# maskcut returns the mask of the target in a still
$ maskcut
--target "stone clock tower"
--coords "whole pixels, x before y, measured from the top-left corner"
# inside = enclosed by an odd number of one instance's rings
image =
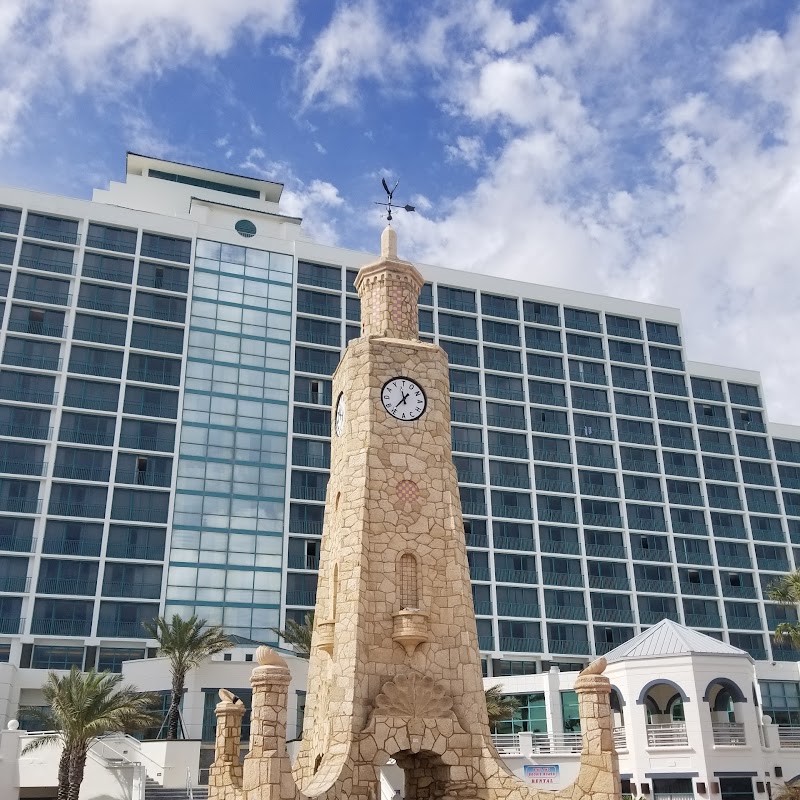
[[[548,796],[573,799],[614,800],[620,796],[608,698],[611,684],[602,676],[603,660],[589,667],[577,681],[584,743],[578,782],[557,793],[540,792],[516,779],[499,761],[489,733],[456,472],[451,457],[448,357],[439,347],[418,341],[417,299],[424,280],[413,266],[397,257],[396,233],[389,227],[382,234],[381,259],[362,268],[355,282],[361,299],[362,335],[350,343],[333,378],[334,425],[303,739],[292,775],[285,747],[285,705],[289,676],[285,663],[267,648],[258,648],[259,667],[254,670],[250,752],[240,766],[237,743],[243,708],[224,696],[217,708],[217,759],[211,771],[211,798],[230,800],[297,800],[302,797],[349,800],[376,800],[380,795],[379,768],[392,758],[406,773],[405,800],[473,798],[519,800]]]

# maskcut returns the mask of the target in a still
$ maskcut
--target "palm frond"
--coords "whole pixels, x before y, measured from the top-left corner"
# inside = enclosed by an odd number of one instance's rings
[[[283,630],[276,628],[269,629],[276,634],[295,649],[297,655],[303,658],[309,658],[311,651],[311,644],[313,632],[314,618],[314,614],[310,612],[305,615],[303,622],[298,622],[295,620],[287,619]]]
[[[498,684],[485,690],[485,695],[489,720],[490,724],[504,720],[508,720],[512,718],[519,706],[519,701],[515,697],[502,694],[502,684]]]

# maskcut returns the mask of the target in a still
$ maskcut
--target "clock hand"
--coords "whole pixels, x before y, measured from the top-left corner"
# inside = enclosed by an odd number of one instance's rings
[[[403,394],[402,396],[402,399],[398,405],[406,403],[407,400],[410,394],[411,393],[407,394]]]

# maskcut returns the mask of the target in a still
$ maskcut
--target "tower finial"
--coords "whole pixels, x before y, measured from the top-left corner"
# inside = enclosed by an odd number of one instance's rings
[[[381,237],[381,258],[390,259],[396,260],[398,258],[397,251],[397,232],[388,224],[383,231]]]

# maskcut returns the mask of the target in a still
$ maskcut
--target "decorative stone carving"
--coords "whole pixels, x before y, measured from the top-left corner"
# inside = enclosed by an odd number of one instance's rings
[[[288,668],[287,661],[275,651],[271,648],[263,645],[256,649],[255,656],[257,662],[262,666],[270,666]]]
[[[407,655],[411,656],[418,646],[430,639],[428,618],[429,614],[418,609],[404,609],[393,614],[393,640],[404,647]]]
[[[334,649],[335,629],[335,620],[327,620],[316,624],[317,642],[317,648],[331,655]]]
[[[414,719],[433,718],[453,718],[453,699],[447,695],[445,687],[440,683],[436,683],[433,678],[416,673],[410,673],[397,676],[384,684],[381,692],[375,699],[375,713],[381,715]]]

